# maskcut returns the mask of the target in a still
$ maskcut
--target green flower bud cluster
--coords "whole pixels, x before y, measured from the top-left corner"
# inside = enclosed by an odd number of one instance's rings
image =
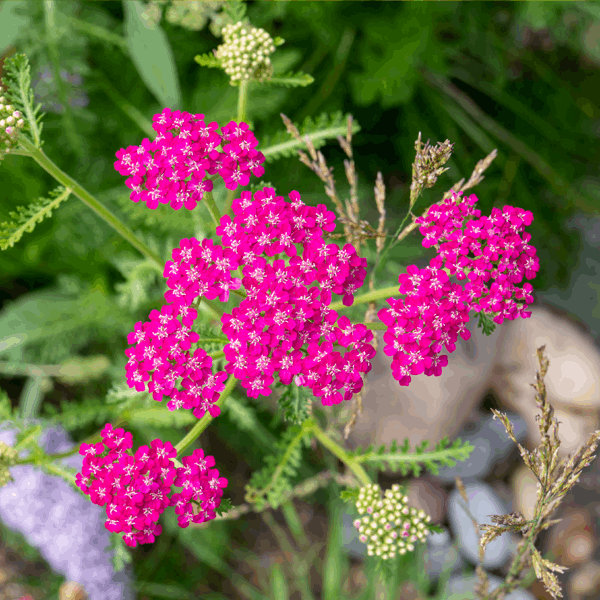
[[[239,21],[239,23],[226,25],[222,31],[225,42],[216,49],[215,54],[225,71],[230,77],[232,86],[238,81],[254,79],[262,82],[271,77],[273,70],[269,56],[275,51],[275,45],[273,39],[264,29],[250,27]]]
[[[382,497],[380,485],[372,484],[361,488],[356,503],[357,511],[364,517],[354,520],[354,526],[358,529],[360,542],[367,543],[368,556],[376,555],[384,560],[395,558],[397,554],[403,555],[414,550],[416,542],[425,540],[429,532],[427,525],[432,518],[423,511],[408,506],[408,497],[403,495],[398,484],[394,484]]]
[[[166,20],[171,24],[180,26],[187,30],[196,31],[203,29],[209,19],[220,9],[224,2],[220,0],[174,0],[168,5],[165,15]],[[162,17],[162,9],[163,5],[167,4],[167,0],[153,0],[147,4],[145,11],[145,17],[147,22],[155,26],[159,23]]]
[[[9,153],[10,149],[16,146],[17,142],[17,138],[19,131],[25,124],[20,111],[15,110],[3,93],[5,89],[0,83],[0,159],[4,158],[5,154]]]
[[[9,469],[9,467],[15,464],[18,456],[17,451],[0,440],[0,488],[12,480]]]

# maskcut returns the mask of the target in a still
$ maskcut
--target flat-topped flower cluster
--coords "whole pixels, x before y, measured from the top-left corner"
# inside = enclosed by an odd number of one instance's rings
[[[271,188],[266,187],[253,193],[245,192],[232,205],[234,219],[224,215],[216,231],[223,243],[217,246],[212,240],[183,239],[163,272],[169,289],[165,294],[168,304],[150,314],[150,322],[138,323],[127,340],[136,346],[126,351],[128,384],[141,391],[147,388],[159,402],[165,394],[170,396],[169,409],[190,408],[200,418],[208,409],[213,417],[219,414],[219,408],[213,405],[224,386],[225,373],[211,374],[212,359],[201,349],[190,352],[190,346],[200,337],[189,329],[198,312],[190,306],[196,298],[228,300],[230,290],[244,289],[246,296],[236,308],[222,316],[223,332],[229,342],[223,347],[228,362],[224,370],[239,379],[250,398],[269,394],[276,375],[287,386],[294,379],[296,384],[309,387],[324,405],[338,404],[363,388],[362,374],[370,371],[370,359],[376,354],[371,342],[373,335],[363,324],[354,325],[329,307],[333,293],[343,296],[343,303],[348,306],[353,303],[353,292],[362,285],[366,272],[366,260],[358,257],[352,245],[324,244],[324,234],[334,229],[334,216],[323,204],[313,208],[303,203],[298,192],[291,191],[289,204]],[[348,350],[343,354],[333,349],[335,343]],[[181,391],[174,386],[179,377],[183,378]],[[241,268],[242,278],[233,276]]]
[[[97,505],[106,507],[107,519],[105,525],[110,532],[123,532],[123,539],[128,546],[134,547],[139,543],[152,543],[163,529],[158,523],[160,516],[169,505],[174,506],[180,527],[187,527],[190,522],[199,523],[216,518],[215,510],[220,504],[227,479],[220,477],[217,469],[211,469],[215,463],[213,456],[205,456],[201,449],[196,449],[191,456],[183,458],[183,468],[176,468],[172,460],[177,454],[171,443],[156,439],[148,446],[141,446],[133,453],[131,449],[133,445],[132,434],[120,428],[114,429],[110,423],[102,429],[102,442],[94,444],[81,444],[79,452],[84,458],[81,472],[76,475],[77,486]],[[181,492],[170,495],[172,485],[183,488]]]
[[[177,211],[182,207],[192,210],[208,191],[213,190],[213,182],[206,174],[222,176],[227,189],[235,190],[239,186],[249,185],[250,173],[259,177],[264,173],[264,155],[255,149],[259,143],[246,123],[228,122],[218,134],[219,125],[215,122],[205,123],[204,115],[166,109],[154,116],[152,127],[158,134],[152,142],[146,137],[139,146],[129,146],[125,149],[120,149],[116,154],[115,168],[120,174],[128,177],[125,183],[131,190],[130,199],[136,202],[145,202],[148,208],[156,209],[159,203],[168,204]],[[217,149],[222,144],[222,152]]]
[[[386,355],[393,356],[392,367],[393,376],[402,385],[409,385],[412,376],[423,373],[438,376],[448,363],[448,356],[440,354],[444,345],[449,352],[454,352],[458,334],[467,341],[471,334],[466,327],[470,311],[483,312],[493,317],[494,322],[500,324],[506,319],[527,318],[532,314],[524,308],[533,301],[531,284],[525,283],[520,289],[516,285],[524,278],[533,279],[540,266],[534,247],[528,244],[531,238],[529,233],[520,234],[533,220],[532,212],[508,206],[493,209],[491,217],[480,217],[481,211],[472,208],[477,201],[475,194],[466,199],[454,192],[451,197],[438,205],[433,205],[424,216],[416,220],[424,237],[423,247],[436,247],[437,254],[423,270],[412,264],[399,276],[400,292],[406,294],[405,298],[387,300],[391,308],[379,310],[378,317],[389,327],[384,336]],[[464,286],[449,281],[452,274],[460,281],[467,281]]]
[[[375,353],[372,332],[363,324],[354,324],[330,308],[333,293],[341,296],[344,307],[353,305],[355,291],[364,284],[367,263],[352,246],[324,242],[335,227],[335,216],[325,205],[307,206],[297,191],[289,192],[289,202],[268,186],[254,192],[244,191],[232,203],[233,217],[222,216],[215,231],[221,242],[183,238],[164,268],[166,305],[150,312],[149,321],[137,323],[128,338],[126,374],[129,387],[149,391],[157,402],[167,397],[169,410],[188,409],[198,418],[220,415],[218,401],[228,375],[238,378],[250,398],[269,395],[277,377],[282,384],[308,387],[323,405],[339,404],[361,391]],[[449,359],[441,355],[442,347],[453,353],[458,335],[470,338],[466,325],[471,310],[487,314],[497,323],[531,315],[524,309],[532,300],[530,283],[517,288],[524,276],[533,279],[540,265],[528,234],[519,235],[534,220],[531,212],[507,206],[486,218],[473,208],[478,198],[452,193],[451,197],[430,208],[418,221],[424,247],[435,247],[437,254],[425,270],[412,265],[399,278],[401,299],[388,298],[389,308],[378,311],[381,320],[387,327],[385,352],[393,357],[392,374],[403,386],[419,373],[438,376]],[[124,533],[127,544],[150,543],[159,532],[158,518],[168,504],[174,505],[181,526],[214,518],[227,479],[220,478],[212,457],[205,457],[201,449],[182,459],[184,467],[175,469],[175,448],[158,440],[131,453],[131,435],[107,425],[103,433],[104,444],[81,445],[85,466],[76,483],[96,502],[107,506],[107,528]],[[207,175],[221,175],[228,190],[249,184],[250,173],[260,177],[264,158],[247,124],[231,122],[218,132],[218,123],[206,124],[203,116],[166,109],[153,118],[157,139],[117,151],[116,169],[127,178],[133,200],[155,208],[161,203],[193,209],[213,185]],[[428,517],[407,506],[396,486],[382,497],[377,485],[361,490],[356,507],[366,516],[354,522],[370,552],[386,559],[413,549],[416,541],[426,538]],[[239,305],[221,317],[226,370],[213,373],[212,358],[201,348],[192,348],[201,338],[192,329],[201,299],[227,301],[232,291],[243,297]],[[168,497],[172,485],[184,488]],[[452,275],[465,286],[449,282]]]

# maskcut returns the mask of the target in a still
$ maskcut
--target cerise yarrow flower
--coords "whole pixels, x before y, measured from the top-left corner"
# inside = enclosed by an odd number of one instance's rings
[[[109,531],[121,533],[126,544],[134,548],[139,543],[152,543],[163,529],[158,523],[160,516],[169,505],[176,506],[180,526],[187,527],[190,521],[201,522],[215,518],[215,510],[219,505],[227,479],[220,477],[217,469],[209,469],[215,464],[214,457],[205,455],[199,448],[190,456],[183,458],[184,469],[176,469],[172,460],[177,454],[171,443],[155,439],[149,446],[142,446],[132,453],[132,434],[121,429],[113,429],[112,424],[106,424],[101,433],[103,442],[94,444],[81,444],[79,452],[84,458],[81,472],[76,474],[76,484],[95,504],[106,507],[107,518],[105,526]],[[169,496],[173,485],[184,488],[182,492]],[[197,509],[196,513],[191,512],[193,507]]]
[[[290,192],[290,204],[269,187],[254,193],[244,192],[233,204],[234,219],[224,215],[216,231],[222,238],[222,245],[216,245],[210,240],[184,239],[164,268],[168,287],[165,298],[169,303],[151,323],[138,323],[127,340],[137,346],[126,351],[129,361],[127,368],[129,386],[142,391],[147,384],[158,401],[164,394],[172,396],[168,408],[197,407],[192,399],[203,396],[205,409],[218,408],[206,403],[202,388],[203,380],[195,384],[189,374],[189,345],[199,338],[188,329],[198,313],[189,305],[198,297],[226,301],[230,291],[243,286],[247,296],[240,305],[222,316],[223,331],[229,342],[223,349],[228,362],[224,370],[240,379],[250,397],[269,394],[276,374],[285,385],[292,381],[311,388],[324,405],[338,403],[362,389],[362,374],[370,370],[370,359],[375,355],[372,332],[362,325],[355,326],[346,318],[338,319],[338,312],[328,309],[333,293],[342,295],[346,307],[353,303],[353,292],[364,282],[366,262],[351,245],[324,244],[324,233],[335,229],[334,216],[324,205],[309,207],[303,203],[298,192]],[[216,392],[220,392],[225,374],[218,372]],[[174,386],[179,377],[183,378],[184,393]],[[333,350],[333,343],[348,349],[344,354]],[[231,275],[242,266],[243,280]],[[204,375],[210,379],[210,366],[207,362]],[[177,317],[184,313],[187,321],[180,323]],[[185,341],[185,347],[177,343],[177,336]],[[196,359],[207,360],[202,353]]]
[[[392,369],[394,377],[402,385],[409,385],[412,376],[422,373],[439,376],[443,367],[448,364],[448,356],[440,354],[443,346],[450,352],[454,351],[458,335],[468,340],[471,334],[466,327],[471,309],[490,315],[495,323],[501,324],[504,319],[528,318],[532,314],[524,308],[533,301],[531,284],[526,283],[520,288],[515,286],[524,278],[533,279],[539,269],[539,261],[534,247],[528,245],[532,235],[526,233],[519,235],[533,220],[532,212],[508,206],[501,211],[494,207],[491,217],[480,217],[481,211],[472,208],[478,199],[473,195],[466,199],[454,192],[451,197],[440,204],[432,206],[423,217],[418,218],[416,222],[423,224],[419,230],[424,236],[423,247],[436,247],[437,254],[423,270],[411,264],[399,278],[399,291],[407,295],[404,299],[388,299],[391,308],[379,310],[379,318],[389,327],[384,336],[386,354],[393,356]],[[459,282],[467,280],[464,287],[448,280],[454,274]],[[492,279],[490,287],[485,284]]]
[[[206,125],[203,114],[192,114],[167,108],[154,116],[152,125],[158,136],[152,141],[145,137],[140,146],[133,146],[117,151],[115,168],[120,174],[128,177],[125,183],[132,191],[130,197],[135,202],[144,201],[150,209],[156,209],[159,203],[168,204],[177,211],[183,206],[190,210],[194,209],[205,193],[213,189],[213,181],[206,176],[218,174],[224,179],[227,189],[235,190],[239,185],[244,186],[249,183],[251,173],[259,177],[264,173],[264,155],[255,149],[258,142],[246,123],[231,122],[222,128],[221,134],[217,133],[218,125],[215,121]],[[217,149],[222,146],[222,153]]]

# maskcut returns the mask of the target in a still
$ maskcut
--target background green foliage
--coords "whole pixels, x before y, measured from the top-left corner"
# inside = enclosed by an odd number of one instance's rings
[[[250,86],[247,114],[261,144],[288,138],[279,116],[282,112],[299,125],[326,112],[328,122],[339,122],[337,115],[351,113],[360,128],[353,141],[362,217],[375,224],[378,216],[373,199],[374,176],[381,170],[387,189],[387,228],[393,233],[407,212],[415,140],[420,130],[424,140],[455,142],[455,152],[434,189],[426,190],[414,210],[419,214],[462,177],[468,178],[476,162],[498,147],[498,156],[475,191],[483,214],[507,204],[533,210],[532,243],[539,251],[541,269],[533,289],[565,288],[579,255],[579,235],[564,225],[573,214],[598,210],[599,123],[600,10],[597,3],[544,2],[257,2],[246,3],[250,23],[286,40],[273,55],[275,74],[303,72],[315,78],[313,84],[290,88],[278,85]],[[181,237],[211,233],[205,208],[176,211],[162,205],[155,211],[131,202],[123,178],[114,170],[115,152],[148,136],[148,121],[167,104],[224,123],[236,117],[238,93],[221,70],[199,66],[193,57],[210,54],[219,43],[217,21],[195,33],[163,21],[152,30],[142,23],[143,2],[73,1],[50,4],[32,0],[0,1],[0,54],[26,53],[31,64],[34,89],[44,104],[44,152],[128,224],[165,260]],[[161,304],[164,288],[161,274],[72,195],[0,256],[0,360],[24,364],[59,363],[76,356],[108,355],[112,367],[101,377],[91,377],[76,387],[54,382],[54,391],[46,395],[41,414],[64,424],[78,440],[91,433],[111,415],[128,414],[138,442],[145,443],[157,435],[177,443],[185,423],[145,396],[133,395],[123,383],[127,331]],[[264,598],[234,574],[228,563],[236,554],[227,550],[252,523],[217,522],[207,530],[180,530],[170,518],[158,544],[134,551],[134,568],[146,596],[185,598],[188,593],[220,589],[227,597]],[[239,391],[203,438],[231,483],[233,505],[243,502],[243,484],[265,465],[290,424],[307,413],[302,398],[284,398],[286,422]],[[36,201],[46,203],[56,185],[31,159],[10,155],[0,165],[0,224]],[[320,181],[292,154],[267,162],[265,177],[283,196],[295,188],[309,204],[330,203]],[[421,257],[420,237],[415,233],[392,251],[378,281],[381,287],[396,284],[399,269]],[[347,189],[341,148],[330,142],[322,147],[343,198]],[[310,462],[297,470],[304,478],[332,466],[324,456],[304,451]],[[7,376],[0,381],[16,405],[26,380]],[[316,493],[317,505],[329,507],[338,494],[334,486]],[[288,584],[274,569],[270,594],[281,594]],[[329,537],[328,564],[333,564],[340,544],[335,536]],[[81,84],[60,77],[63,70],[81,76]],[[341,586],[327,579],[328,599]],[[223,206],[225,190],[216,186],[216,202]],[[50,73],[51,83],[40,84],[42,72]],[[81,106],[83,92],[90,102]]]

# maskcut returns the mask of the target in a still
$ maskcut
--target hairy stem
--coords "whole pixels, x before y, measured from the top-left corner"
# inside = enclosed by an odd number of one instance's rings
[[[346,451],[333,440],[314,422],[311,429],[317,439],[338,458],[349,468],[363,485],[368,485],[372,483],[371,479],[359,463],[359,462],[350,457]]]
[[[25,150],[29,152],[35,161],[56,180],[64,186],[70,188],[73,194],[79,198],[84,204],[90,208],[146,257],[154,261],[164,270],[165,262],[156,254],[127,227],[123,222],[77,182],[59,168],[42,150],[35,147],[25,136],[20,136],[19,141]]]
[[[190,431],[175,447],[178,457],[182,454],[199,436],[207,427],[214,418],[207,412]],[[221,408],[235,387],[237,379],[231,374],[221,394],[219,400],[214,404]]]

